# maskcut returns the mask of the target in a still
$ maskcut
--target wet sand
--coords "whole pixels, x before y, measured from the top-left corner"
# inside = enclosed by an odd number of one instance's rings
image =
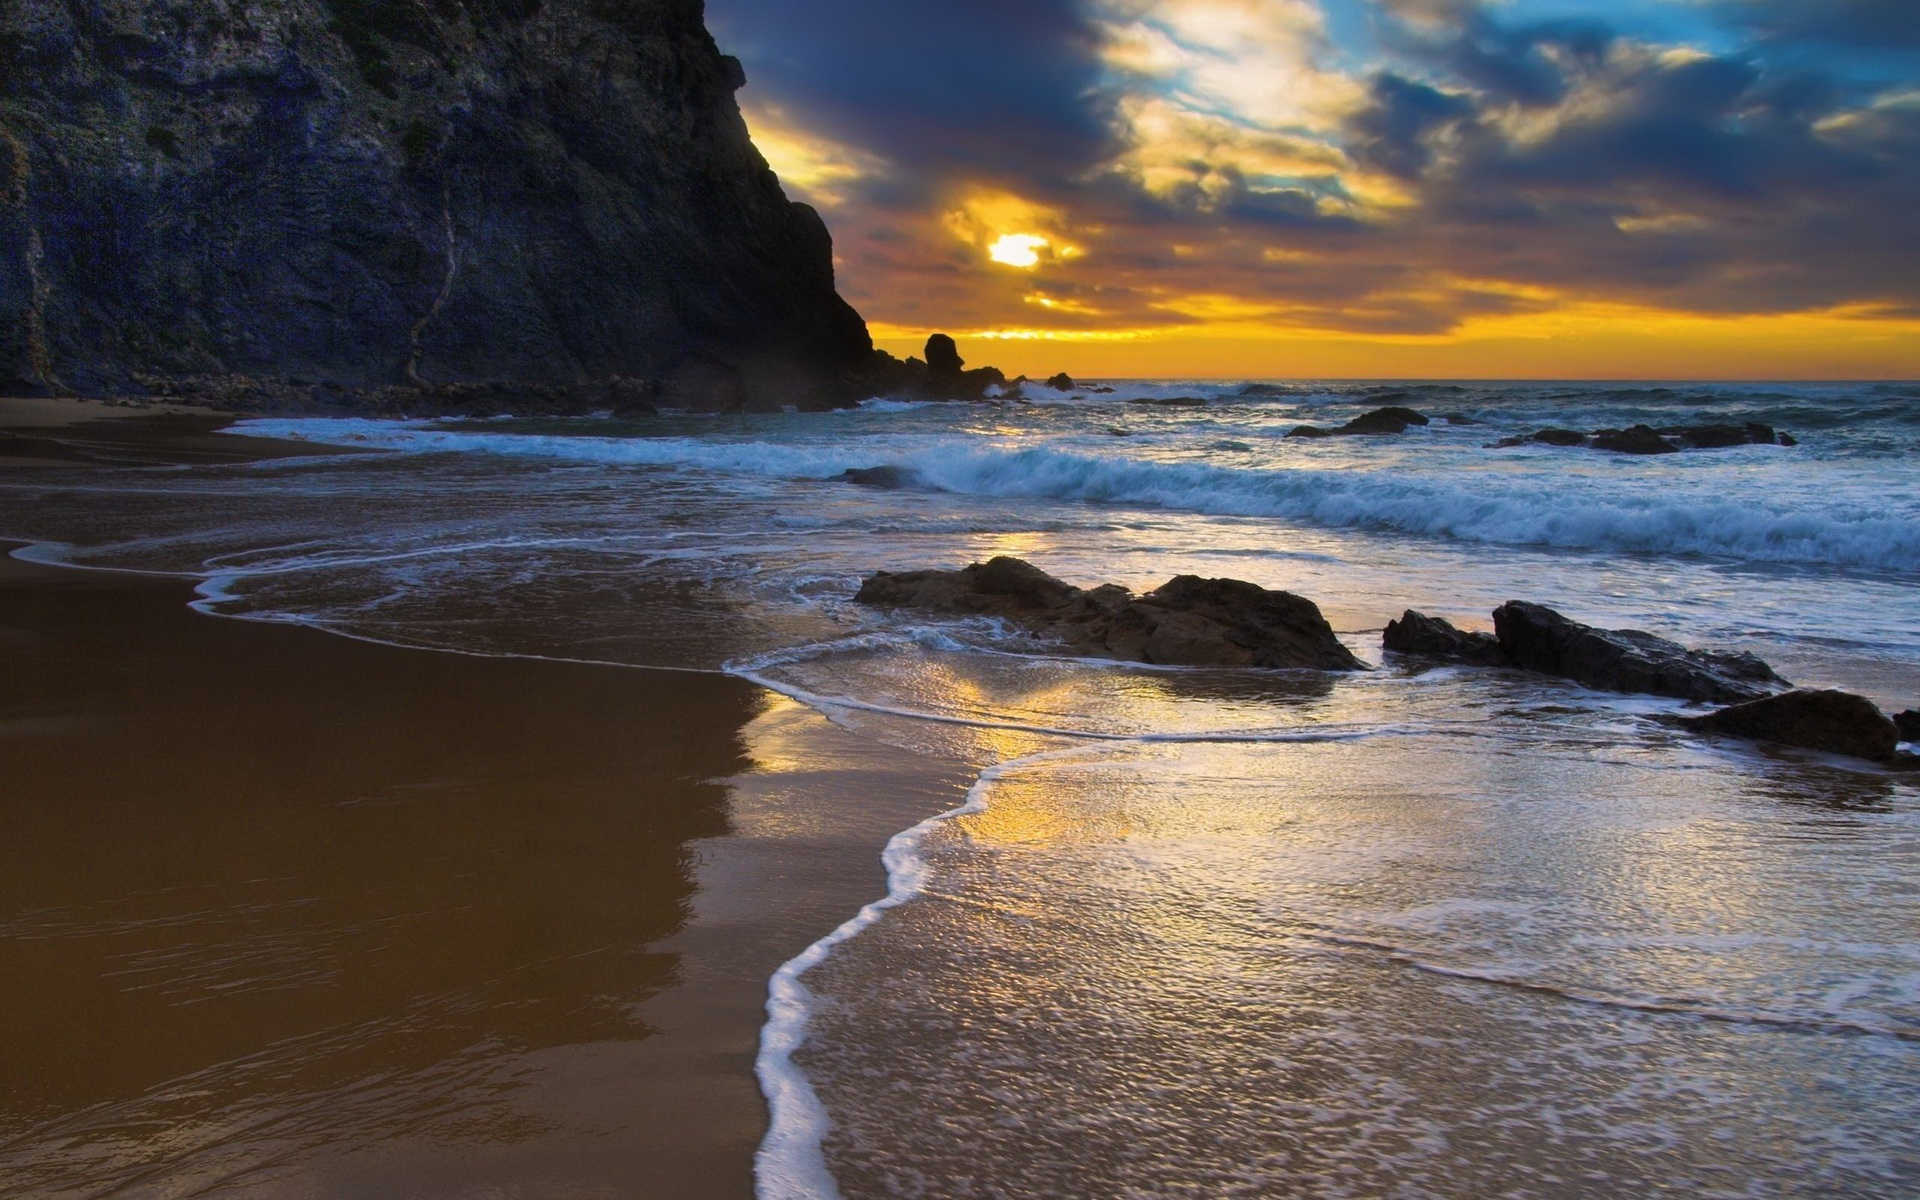
[[[206,617],[190,610],[190,581],[44,567],[0,557],[0,995],[0,1197],[746,1197],[766,1113],[751,1068],[770,973],[885,887],[877,849],[893,831],[954,804],[970,777],[965,764],[937,766],[834,727],[810,711],[733,678],[407,651],[306,629]],[[129,421],[149,460],[192,458],[200,431]]]
[[[315,454],[315,448],[308,443],[220,434],[237,418],[187,406],[150,403],[136,409],[96,400],[0,397],[0,467],[183,465],[240,462]],[[353,453],[336,447],[330,453]]]

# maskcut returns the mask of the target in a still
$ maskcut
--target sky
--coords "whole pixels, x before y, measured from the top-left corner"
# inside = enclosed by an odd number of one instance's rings
[[[970,361],[1028,374],[1213,378],[1920,378],[1920,0],[813,0],[707,0],[714,36],[748,67],[741,103],[758,145],[794,198],[817,206],[834,232],[841,289],[893,353],[917,353],[930,331],[954,333]]]

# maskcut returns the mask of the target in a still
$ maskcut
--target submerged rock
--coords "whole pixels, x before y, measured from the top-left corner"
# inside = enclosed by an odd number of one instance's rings
[[[1623,430],[1601,430],[1589,435],[1567,429],[1544,429],[1531,434],[1505,438],[1493,444],[1491,448],[1512,448],[1532,444],[1542,444],[1566,447],[1585,446],[1618,453],[1658,455],[1677,452],[1683,449],[1713,449],[1752,444],[1797,446],[1795,439],[1759,422],[1742,425],[1672,426],[1657,430],[1642,424]]]
[[[1128,401],[1131,405],[1182,408],[1193,408],[1206,407],[1208,402],[1205,398],[1189,396],[1166,398],[1141,398]]]
[[[908,608],[1004,618],[1038,636],[1060,640],[1072,654],[1164,665],[1302,668],[1336,671],[1366,670],[1366,666],[1341,644],[1316,606],[1302,597],[1235,580],[1181,576],[1143,597],[1112,584],[1088,591],[1072,586],[1019,559],[1001,557],[956,571],[880,572],[865,581],[856,600],[880,608]]]
[[[1761,699],[1702,716],[1684,719],[1684,724],[1698,731],[1798,747],[1851,757],[1882,761],[1895,759],[1900,735],[1896,725],[1868,699],[1843,692],[1801,690]]]
[[[1601,430],[1596,433],[1591,444],[1594,449],[1633,455],[1660,455],[1678,452],[1678,447],[1664,438],[1655,430],[1643,423],[1624,430]]]
[[[1557,428],[1547,428],[1528,435],[1521,435],[1507,438],[1494,443],[1492,448],[1512,448],[1532,444],[1542,444],[1562,447],[1585,446],[1589,436],[1573,430]]]
[[[1484,633],[1462,631],[1443,619],[1431,617],[1414,610],[1408,610],[1403,617],[1387,626],[1383,640],[1383,648],[1391,652],[1445,662],[1494,667],[1511,665],[1508,657],[1495,636]]]
[[[1430,425],[1430,419],[1417,411],[1407,408],[1390,406],[1367,413],[1335,429],[1307,426],[1297,427],[1286,436],[1292,438],[1321,438],[1337,436],[1374,436],[1403,434],[1409,427]]]
[[[850,469],[837,477],[838,481],[858,486],[888,490],[896,490],[921,486],[923,481],[916,471],[893,465],[884,465],[879,467]]]
[[[1731,704],[1763,698],[1787,684],[1765,663],[1753,655],[1698,651],[1638,630],[1604,630],[1580,624],[1543,605],[1512,601],[1493,613],[1499,645],[1515,666],[1570,679],[1595,689],[1656,695],[1692,701]]]

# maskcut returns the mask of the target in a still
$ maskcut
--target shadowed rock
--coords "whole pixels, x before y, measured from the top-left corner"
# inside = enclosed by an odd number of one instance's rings
[[[1338,436],[1374,436],[1403,434],[1409,427],[1430,425],[1430,419],[1414,410],[1402,407],[1385,407],[1368,413],[1334,429],[1306,426],[1297,427],[1286,436],[1293,438],[1320,438]]]
[[[1742,425],[1673,426],[1656,430],[1643,424],[1624,430],[1601,430],[1590,436],[1568,429],[1545,429],[1532,434],[1505,438],[1493,444],[1492,448],[1511,448],[1531,444],[1543,444],[1568,447],[1590,445],[1595,449],[1631,454],[1668,454],[1684,449],[1713,449],[1753,444],[1797,446],[1795,439],[1759,422]]]
[[[1599,630],[1573,621],[1542,605],[1512,601],[1493,613],[1499,644],[1514,666],[1563,677],[1596,689],[1663,696],[1691,701],[1730,704],[1763,698],[1786,684],[1767,664],[1753,655],[1695,651],[1639,630]]]
[[[910,469],[892,465],[885,465],[879,467],[850,469],[837,478],[840,482],[877,489],[896,490],[922,486],[923,481],[918,474]]]
[[[1640,423],[1625,430],[1602,430],[1595,434],[1592,444],[1594,449],[1633,455],[1659,455],[1679,452],[1678,448],[1649,426]]]
[[[1893,720],[1902,740],[1906,742],[1920,742],[1920,711],[1908,710],[1894,716]]]
[[[1802,691],[1764,698],[1699,717],[1685,719],[1684,724],[1697,731],[1793,746],[1870,760],[1893,760],[1901,737],[1895,723],[1865,698],[1838,691]]]
[[[1512,665],[1496,638],[1489,634],[1461,631],[1442,618],[1431,617],[1414,610],[1408,610],[1402,618],[1387,625],[1382,648],[1391,652],[1445,662],[1495,667]]]
[[[1075,390],[1076,386],[1075,382],[1069,374],[1062,372],[1048,380],[1046,386],[1060,392],[1071,392]]]
[[[1363,670],[1367,667],[1340,643],[1315,604],[1301,597],[1236,580],[1182,576],[1139,598],[1114,584],[1087,591],[1066,583],[1021,560],[1003,556],[956,571],[881,572],[866,580],[855,599],[879,608],[909,608],[1002,618],[1038,636],[1060,641],[1071,654],[1164,665]]]
[[[957,344],[950,335],[935,333],[929,337],[925,349],[925,361],[930,374],[936,379],[950,379],[960,376],[964,370],[965,364],[957,349]]]
[[[1132,405],[1147,406],[1186,408],[1206,407],[1207,402],[1203,397],[1182,396],[1167,398],[1142,398],[1129,401]]]
[[[1567,429],[1550,428],[1537,431],[1533,434],[1510,437],[1494,443],[1492,448],[1512,448],[1532,444],[1541,444],[1564,447],[1583,446],[1588,442],[1588,435]]]

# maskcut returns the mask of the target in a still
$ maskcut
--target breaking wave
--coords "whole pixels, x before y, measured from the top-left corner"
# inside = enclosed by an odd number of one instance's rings
[[[1850,501],[1844,492],[1730,496],[1713,478],[1668,479],[1659,486],[1558,473],[1507,474],[1310,468],[1258,469],[1104,456],[1041,446],[1010,450],[950,436],[891,437],[808,444],[676,437],[622,438],[541,435],[435,428],[424,422],[268,420],[240,426],[246,433],[420,453],[464,452],[637,467],[678,467],[765,478],[829,479],[851,469],[874,467],[879,456],[931,489],[960,495],[1147,506],[1218,516],[1265,517],[1324,527],[1383,531],[1485,544],[1642,554],[1697,554],[1768,563],[1801,563],[1910,572],[1920,566],[1920,514],[1889,513],[1884,495]]]

